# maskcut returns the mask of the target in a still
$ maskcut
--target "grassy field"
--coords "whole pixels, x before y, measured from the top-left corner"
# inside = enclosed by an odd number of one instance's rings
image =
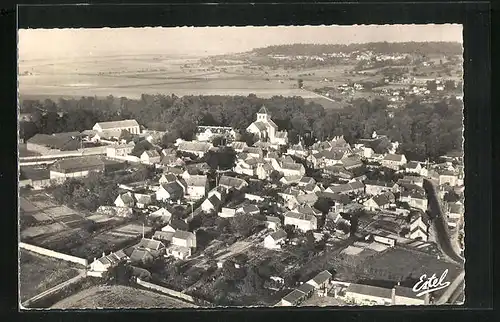
[[[68,262],[39,255],[25,250],[20,250],[20,282],[19,286],[20,292],[20,298],[22,302],[59,284],[72,278],[78,275],[77,265],[74,265]]]
[[[131,287],[116,285],[118,286],[98,286],[87,289],[71,296],[55,304],[52,309],[93,309],[102,308],[106,309],[135,308],[195,308],[196,306],[161,294],[149,291],[138,289]]]

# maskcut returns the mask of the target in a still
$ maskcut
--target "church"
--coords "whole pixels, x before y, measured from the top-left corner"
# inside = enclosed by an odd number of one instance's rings
[[[271,119],[264,105],[258,112],[256,121],[251,124],[247,129],[248,132],[255,134],[259,137],[260,141],[267,142],[278,145],[286,145],[288,142],[288,133],[285,131],[278,131],[278,127]]]

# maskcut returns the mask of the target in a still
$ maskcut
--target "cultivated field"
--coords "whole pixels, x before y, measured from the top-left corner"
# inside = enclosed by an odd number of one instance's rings
[[[196,306],[161,294],[149,291],[138,289],[131,287],[116,285],[118,286],[98,286],[84,290],[65,299],[55,304],[52,309],[88,309],[107,308],[111,309],[130,308],[195,308]]]
[[[28,300],[34,296],[43,292],[78,275],[78,265],[73,264],[65,261],[44,256],[21,249],[20,252],[20,260],[19,289],[21,302]]]

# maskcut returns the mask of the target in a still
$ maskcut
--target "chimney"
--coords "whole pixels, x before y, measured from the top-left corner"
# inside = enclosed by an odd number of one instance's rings
[[[396,288],[394,287],[392,288],[391,297],[391,305],[395,305],[396,303]]]

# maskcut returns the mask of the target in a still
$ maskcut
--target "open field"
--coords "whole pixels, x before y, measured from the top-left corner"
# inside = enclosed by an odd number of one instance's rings
[[[53,309],[87,309],[108,308],[112,309],[129,308],[193,308],[197,306],[157,293],[125,286],[115,285],[117,286],[98,286],[87,289],[68,297],[52,306]]]
[[[57,259],[54,259],[37,254],[21,249],[20,252],[20,283],[19,287],[20,291],[20,300],[24,301],[61,283],[78,275],[78,265],[72,264],[68,262]]]

